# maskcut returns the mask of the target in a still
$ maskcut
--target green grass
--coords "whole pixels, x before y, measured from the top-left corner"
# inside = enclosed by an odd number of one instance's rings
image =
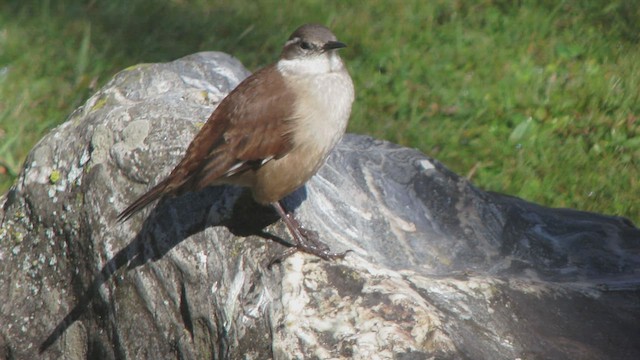
[[[637,222],[640,218],[640,3],[632,1],[512,1],[500,0],[370,1],[359,4],[341,1],[302,1],[286,7],[278,1],[207,1],[203,0],[15,1],[0,4],[0,191],[6,190],[20,170],[21,162],[35,142],[70,113],[120,69],[141,62],[169,61],[199,50],[219,50],[235,55],[251,70],[275,60],[282,43],[293,29],[306,21],[328,24],[349,47],[342,52],[356,82],[357,94],[349,131],[368,134],[420,149],[483,188],[518,196],[543,204],[626,216]]]

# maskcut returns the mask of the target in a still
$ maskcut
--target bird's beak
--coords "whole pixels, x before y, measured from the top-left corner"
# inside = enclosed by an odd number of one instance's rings
[[[323,50],[325,50],[325,51],[334,49],[343,48],[347,46],[347,45],[341,42],[337,41],[330,41],[325,44],[324,43]]]

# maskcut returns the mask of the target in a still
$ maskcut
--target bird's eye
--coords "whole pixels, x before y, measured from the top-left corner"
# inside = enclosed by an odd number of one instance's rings
[[[300,47],[304,50],[310,50],[312,47],[313,46],[309,43],[305,41],[303,41],[300,43]]]

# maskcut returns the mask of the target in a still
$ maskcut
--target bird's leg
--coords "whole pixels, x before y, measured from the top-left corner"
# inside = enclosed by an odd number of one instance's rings
[[[325,260],[330,260],[344,257],[346,253],[332,253],[327,245],[320,241],[317,233],[313,231],[303,228],[298,221],[294,218],[293,214],[286,211],[279,201],[271,203],[285,223],[294,240],[295,244],[292,248],[286,250],[284,254],[273,262],[281,261],[298,251],[302,251],[319,257]]]

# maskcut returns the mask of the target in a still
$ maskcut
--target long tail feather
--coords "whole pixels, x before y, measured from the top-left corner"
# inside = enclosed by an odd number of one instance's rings
[[[167,183],[166,181],[162,181],[146,193],[133,202],[133,203],[118,215],[117,220],[119,222],[123,222],[127,220],[144,208],[152,202],[160,198],[166,194],[165,189],[166,191]]]

